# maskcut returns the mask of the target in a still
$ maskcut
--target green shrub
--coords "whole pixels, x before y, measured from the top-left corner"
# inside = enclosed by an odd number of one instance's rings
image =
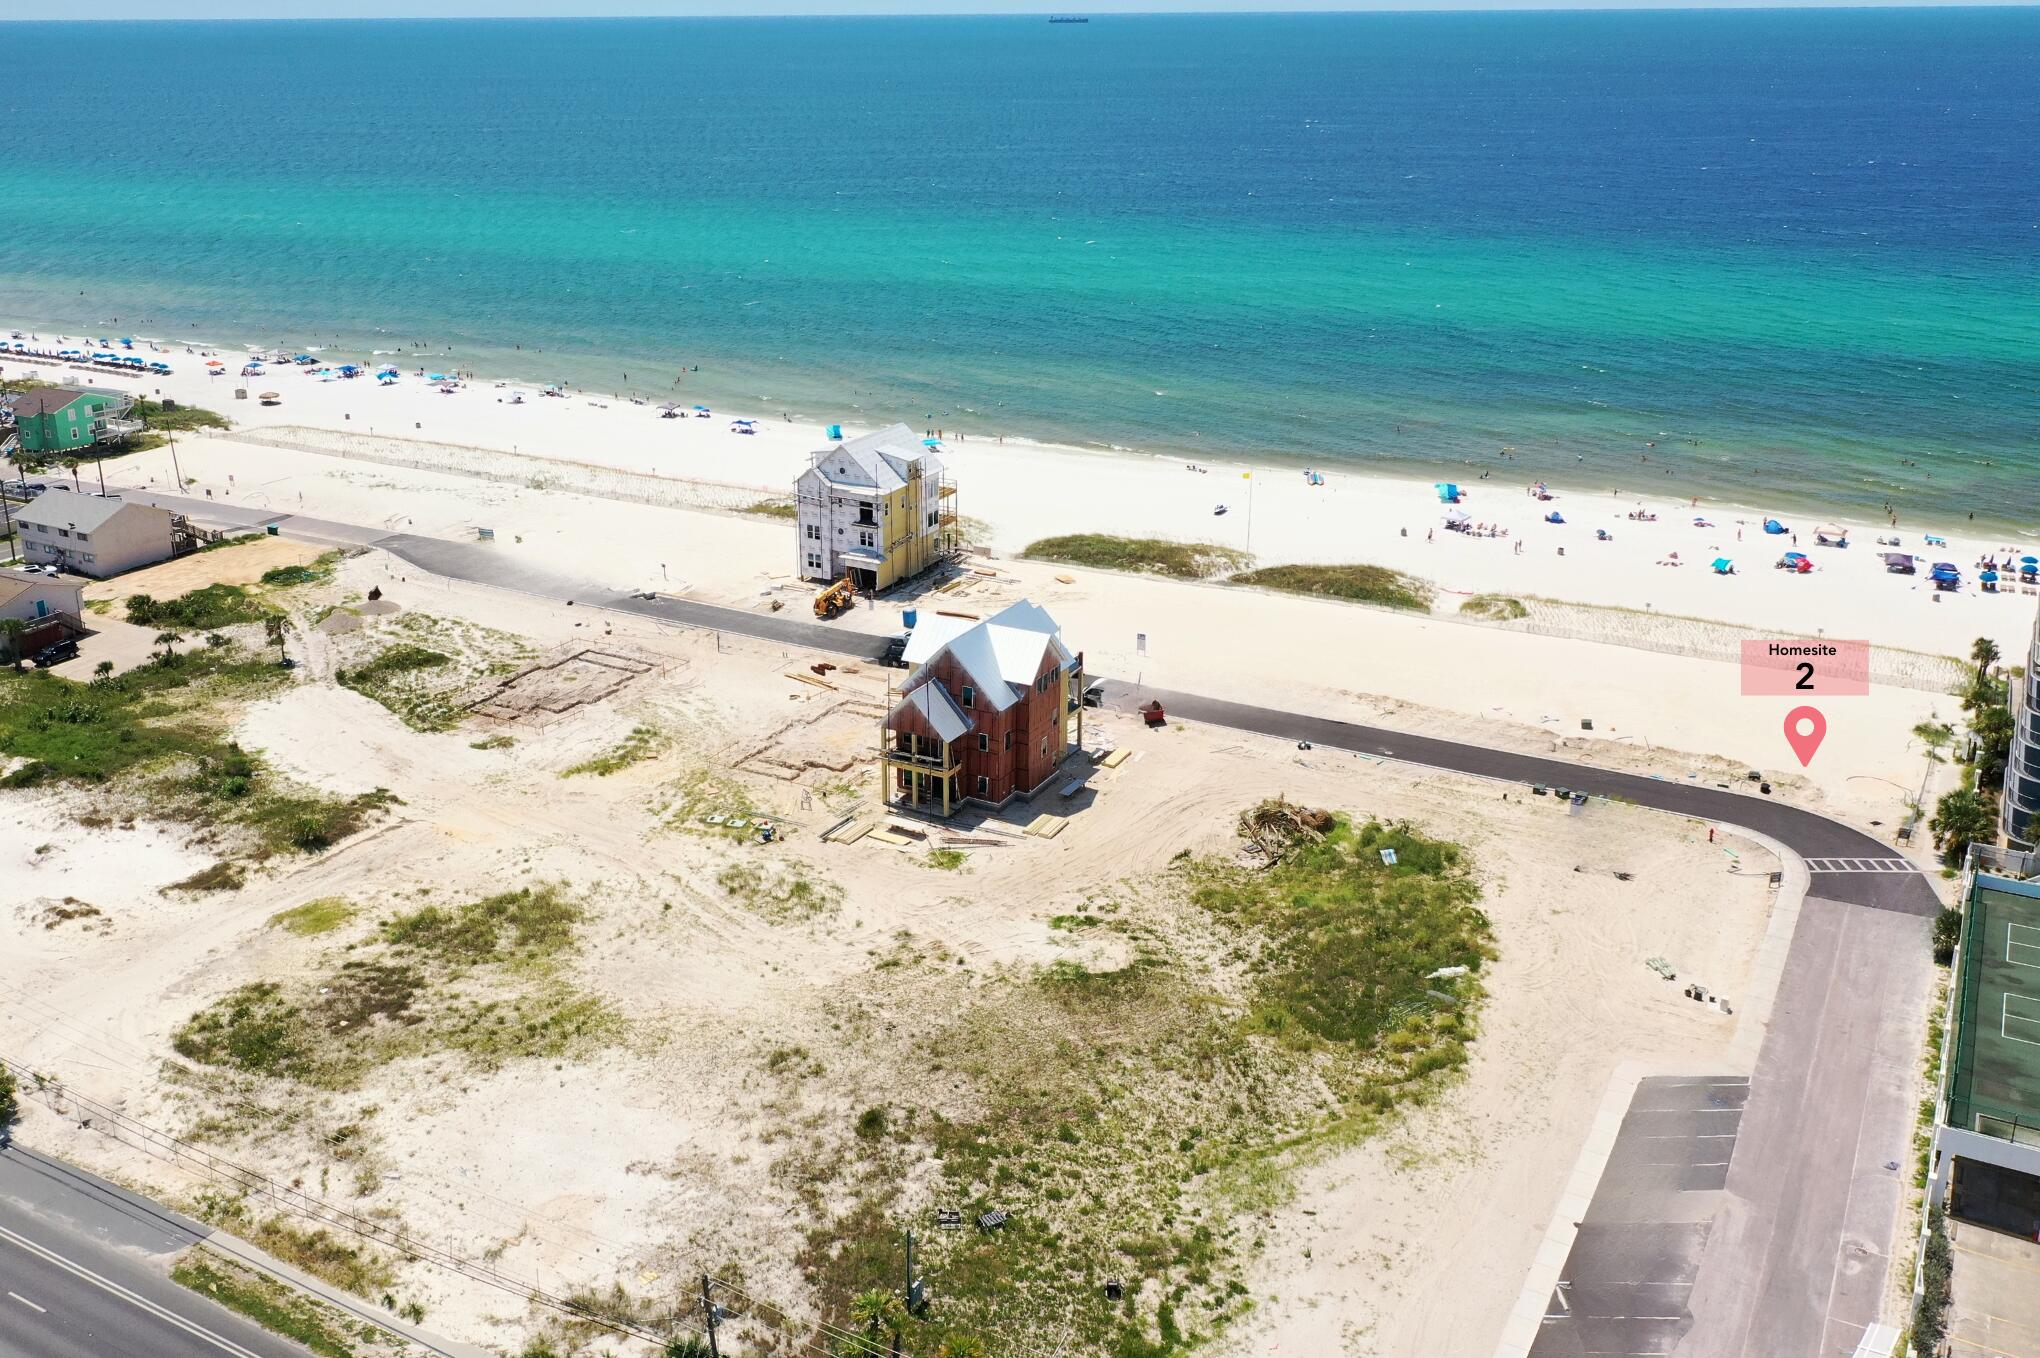
[[[1940,965],[1951,965],[1959,941],[1962,924],[1962,914],[1953,908],[1943,908],[1937,913],[1932,930],[1932,947],[1934,961]]]
[[[1517,620],[1527,617],[1528,610],[1521,600],[1508,596],[1496,594],[1477,594],[1463,601],[1458,611],[1467,616],[1498,621]]]

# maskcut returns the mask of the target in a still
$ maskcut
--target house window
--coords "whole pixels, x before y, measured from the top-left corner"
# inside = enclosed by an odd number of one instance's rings
[[[990,782],[989,777],[981,775],[977,779],[977,790],[980,795],[990,796]]]
[[[1044,736],[1041,742],[1041,754],[1045,759],[1049,752],[1049,741],[1048,737]]]
[[[91,553],[83,553],[82,560],[88,563],[92,563],[96,562],[96,556]]]
[[[927,527],[932,528],[937,526],[938,515],[936,511],[930,511],[927,515]]]
[[[975,689],[969,685],[963,685],[961,689],[960,703],[966,709],[974,707]]]
[[[87,533],[81,531],[76,534],[76,539],[82,542],[89,541],[89,537]]]
[[[805,530],[805,536],[811,540],[820,540],[821,536],[820,524],[807,524]]]
[[[869,531],[861,530],[858,535],[859,545],[865,547],[873,547],[875,544],[875,534]]]
[[[1004,741],[1003,748],[1008,751],[1012,750],[1013,742],[1013,735],[1011,731],[1007,731],[1004,735]]]
[[[822,567],[822,558],[820,554],[810,553],[807,558],[808,569],[819,571]]]
[[[980,752],[989,752],[989,737],[987,733],[980,733],[977,738],[978,742],[978,748]]]
[[[64,538],[69,538],[71,535],[69,529],[59,528],[57,531],[58,536]]]

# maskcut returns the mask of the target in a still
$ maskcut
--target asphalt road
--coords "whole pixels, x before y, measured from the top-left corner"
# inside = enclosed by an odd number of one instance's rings
[[[305,1351],[167,1279],[168,1258],[204,1238],[208,1230],[72,1167],[15,1145],[0,1151],[0,1358],[305,1358]]]

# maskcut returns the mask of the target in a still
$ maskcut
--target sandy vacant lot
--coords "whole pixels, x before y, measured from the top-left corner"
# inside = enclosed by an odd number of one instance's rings
[[[1643,965],[1658,955],[1752,1011],[1744,989],[1770,907],[1764,853],[1678,820],[1603,804],[1576,814],[1495,786],[1197,728],[1154,731],[1091,713],[1086,745],[1134,749],[1117,769],[1099,769],[1058,837],[1015,834],[1041,807],[1021,809],[952,859],[937,840],[821,842],[845,817],[877,823],[865,751],[890,675],[837,670],[828,689],[791,679],[811,657],[415,577],[399,583],[373,552],[344,562],[333,584],[289,595],[295,676],[223,709],[233,737],[297,786],[348,797],[383,788],[393,799],[368,828],[327,852],[252,860],[239,890],[164,891],[236,849],[135,808],[87,828],[97,794],[66,786],[0,793],[19,834],[0,853],[0,1051],[57,1072],[76,1089],[549,1291],[608,1293],[633,1315],[662,1318],[701,1271],[729,1281],[747,1352],[796,1352],[904,1226],[924,1232],[937,1307],[1037,1291],[1067,1313],[996,1300],[997,1340],[1021,1352],[1181,1308],[1171,1323],[1253,1353],[1485,1354],[1513,1302],[1593,1115],[1618,1066],[1721,1071],[1739,1022],[1687,1001]],[[1463,845],[1493,944],[1470,1066],[1378,1120],[1312,1109],[1361,1068],[1252,1030],[1251,955],[1232,926],[1195,907],[1190,862],[1234,863],[1238,812],[1276,795]],[[541,1331],[563,1350],[591,1338],[507,1292],[393,1258],[386,1289],[445,1333],[514,1350]],[[34,1105],[21,1135],[189,1204],[219,1187]],[[1068,1069],[1071,1082],[1124,1080],[1117,1097],[1061,1133],[1011,1122],[1005,1087]],[[1120,1314],[1097,1298],[1097,1279],[1036,1276],[1046,1221],[1078,1259],[1095,1235],[1127,1276],[1161,1279]],[[989,1164],[982,1200],[1019,1209],[1004,1235],[939,1233],[933,1211],[960,1202],[948,1173],[970,1156]],[[555,684],[524,718],[455,721],[460,704],[529,670]],[[1253,1152],[1247,1113],[1290,1125],[1364,1129]],[[1124,1019],[1149,1003],[1218,1044],[1200,1052]],[[619,683],[554,661],[599,653],[642,665]],[[401,646],[431,650],[443,661],[402,672],[370,663]],[[780,830],[772,845],[709,822],[736,813]],[[500,927],[464,910],[521,891]],[[388,588],[393,611],[362,606],[369,584]]]

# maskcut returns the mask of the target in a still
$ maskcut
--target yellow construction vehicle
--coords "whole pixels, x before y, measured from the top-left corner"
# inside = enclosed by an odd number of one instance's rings
[[[853,579],[847,572],[845,577],[818,592],[814,599],[813,607],[815,616],[821,619],[830,619],[854,606],[855,597]]]

